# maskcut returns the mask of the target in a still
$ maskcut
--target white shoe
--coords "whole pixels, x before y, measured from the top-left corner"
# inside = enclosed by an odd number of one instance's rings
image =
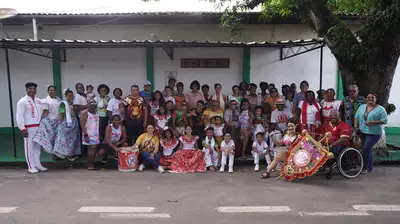
[[[31,168],[33,169],[28,169],[28,173],[33,174],[35,174],[39,172],[36,168]]]
[[[259,164],[256,164],[254,170],[255,171],[259,171]]]
[[[225,170],[225,165],[221,165],[219,172],[223,173]]]
[[[158,169],[158,170],[160,173],[164,173],[166,171],[162,168],[164,167],[159,166]]]
[[[144,164],[140,164],[139,169],[138,167],[138,171],[143,172],[143,171],[145,168]]]
[[[37,170],[43,172],[48,170],[48,169],[42,166],[38,166],[40,167],[36,167]]]
[[[229,166],[229,173],[233,173],[234,171],[233,170],[233,166]]]

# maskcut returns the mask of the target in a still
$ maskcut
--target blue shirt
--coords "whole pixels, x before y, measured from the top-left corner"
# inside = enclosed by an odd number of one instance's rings
[[[146,102],[150,102],[152,101],[152,97],[153,93],[152,91],[148,92],[147,92],[144,90],[143,90],[139,92],[139,94]]]
[[[377,135],[381,135],[382,133],[382,129],[381,125],[375,125],[367,126],[366,123],[368,121],[381,121],[384,123],[382,124],[387,124],[387,114],[385,108],[379,105],[377,106],[371,111],[367,114],[366,113],[365,115],[366,111],[367,104],[364,104],[359,107],[355,116],[355,118],[357,118],[360,131],[365,134]],[[367,116],[367,119],[365,119],[365,116]]]

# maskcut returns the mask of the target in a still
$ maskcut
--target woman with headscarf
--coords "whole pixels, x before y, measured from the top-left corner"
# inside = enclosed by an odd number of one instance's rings
[[[110,98],[108,95],[110,91],[109,87],[104,84],[102,84],[98,86],[97,91],[99,95],[95,97],[95,101],[97,106],[97,112],[100,119],[99,127],[100,139],[102,141],[104,140],[105,134],[105,130],[109,122],[109,120],[107,112],[107,107],[110,100]]]
[[[44,117],[41,119],[39,128],[34,137],[32,141],[39,144],[45,151],[49,153],[53,153],[54,144],[56,136],[57,131],[57,127],[59,123],[58,111],[61,101],[56,95],[56,87],[52,85],[48,87],[48,96],[40,102],[43,106],[44,109],[43,114]]]
[[[61,121],[57,128],[57,132],[55,141],[53,154],[59,158],[66,158],[71,161],[75,160],[77,155],[78,157],[81,153],[81,148],[79,131],[79,122],[76,115],[76,111],[74,110],[73,103],[74,94],[69,88],[64,91],[65,100],[60,105],[58,110]]]

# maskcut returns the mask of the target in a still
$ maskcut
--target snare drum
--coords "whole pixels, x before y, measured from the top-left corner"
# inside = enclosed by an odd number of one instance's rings
[[[118,167],[119,171],[124,172],[132,172],[137,170],[138,166],[139,155],[139,151],[138,148],[126,147],[122,147],[120,152],[118,154]]]

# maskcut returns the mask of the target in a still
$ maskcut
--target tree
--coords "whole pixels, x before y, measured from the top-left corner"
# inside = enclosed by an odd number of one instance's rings
[[[388,108],[388,100],[396,67],[400,54],[400,0],[242,0],[231,6],[227,6],[221,18],[221,26],[236,34],[242,29],[241,24],[242,18],[238,17],[239,13],[260,6],[262,7],[262,16],[267,19],[278,15],[282,17],[293,16],[300,18],[303,23],[315,31],[324,41],[336,58],[340,66],[345,94],[350,84],[358,84],[362,96],[372,92],[378,95],[378,103]],[[357,32],[353,33],[345,22],[340,19],[338,14],[358,13],[362,20],[362,24]],[[222,5],[231,1],[227,0],[221,0],[216,2]],[[394,109],[394,105],[390,105],[389,113]]]

